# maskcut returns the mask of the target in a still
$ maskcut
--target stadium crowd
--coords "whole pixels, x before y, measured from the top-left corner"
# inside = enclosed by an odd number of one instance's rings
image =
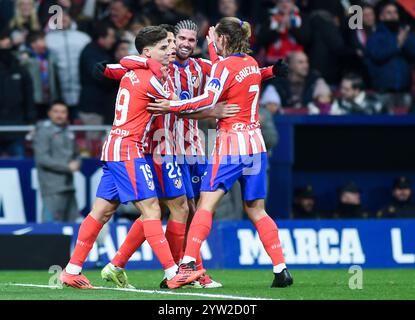
[[[109,125],[113,119],[113,106],[119,83],[109,79],[97,79],[93,71],[98,62],[115,63],[128,54],[135,54],[134,37],[143,26],[165,23],[175,25],[178,21],[189,18],[196,22],[200,29],[196,56],[208,57],[205,37],[210,25],[215,25],[221,17],[236,16],[251,23],[254,32],[250,40],[254,55],[261,66],[268,66],[283,58],[288,63],[289,74],[287,79],[271,79],[264,83],[260,101],[262,122],[269,150],[277,143],[277,133],[271,116],[282,114],[336,115],[355,114],[407,114],[415,111],[415,15],[404,5],[411,1],[357,0],[264,0],[260,1],[236,0],[202,1],[197,0],[0,0],[0,125],[17,125],[32,124],[48,118],[48,110],[57,100],[69,107],[69,119],[72,124]],[[0,157],[23,157],[28,152],[24,136],[0,133]],[[103,136],[99,133],[92,132],[76,137],[82,156],[98,156]],[[358,4],[363,10],[361,26],[353,27],[353,21],[360,25],[348,8]],[[294,217],[304,214],[296,199]],[[351,208],[341,204],[341,199],[355,198],[339,196],[339,211]],[[356,191],[357,187],[351,184],[344,187],[345,192]],[[310,195],[310,189],[306,187],[296,195]],[[214,122],[205,122],[204,129],[214,128]],[[388,216],[386,208],[378,216]],[[229,208],[223,211],[239,211]]]

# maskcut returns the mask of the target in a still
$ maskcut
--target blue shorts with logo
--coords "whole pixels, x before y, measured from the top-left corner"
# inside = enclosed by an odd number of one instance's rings
[[[113,161],[102,162],[103,173],[97,191],[96,196],[103,199],[111,201],[118,201],[122,203],[126,203],[130,201],[138,201],[157,196],[151,168],[144,158],[137,158],[133,160],[112,162]]]
[[[181,169],[187,197],[188,199],[197,198],[200,196],[200,192],[202,180],[206,172],[207,164],[207,158],[204,156],[186,156],[178,158],[179,165]]]
[[[157,156],[149,154],[145,155],[146,160],[150,166],[153,174],[155,184],[155,188],[157,193],[158,198],[175,198],[186,194],[181,171],[178,165],[176,160],[176,156],[171,155]]]
[[[266,198],[266,179],[267,157],[267,153],[264,152],[251,155],[241,156],[223,156],[220,158],[210,157],[206,174],[202,180],[201,192],[212,192],[220,188],[227,192],[237,180],[240,182],[243,200],[247,200],[247,201]]]

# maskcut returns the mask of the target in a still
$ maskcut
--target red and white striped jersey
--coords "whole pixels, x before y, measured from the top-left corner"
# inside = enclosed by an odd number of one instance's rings
[[[160,115],[154,118],[147,136],[144,153],[148,154],[171,155],[175,154],[175,144],[174,137],[176,122],[176,116],[173,114],[167,114],[165,115]],[[148,69],[147,59],[137,56],[127,56],[120,60],[120,64],[108,64],[104,72],[104,76],[114,79],[120,79],[128,70],[135,69]],[[170,76],[168,79],[169,91],[174,93],[174,86]]]
[[[196,97],[202,94],[206,83],[211,71],[212,64],[209,60],[201,59],[189,58],[184,66],[176,62],[171,63],[169,69],[175,88],[176,95],[182,100]],[[179,155],[204,155],[205,143],[201,138],[198,126],[198,120],[183,118],[177,118],[175,135],[176,149],[176,153]]]
[[[115,115],[112,129],[103,145],[101,159],[103,161],[124,161],[136,158],[141,158],[145,152],[146,145],[148,142],[148,136],[152,124],[157,117],[146,110],[147,105],[155,99],[172,99],[173,93],[169,87],[168,83],[162,84],[159,81],[153,74],[151,70],[145,69],[130,70],[122,77],[119,88],[115,104]]]
[[[258,112],[260,91],[262,78],[261,71],[255,59],[248,55],[242,54],[234,54],[220,61],[212,67],[210,78],[202,95],[188,100],[173,101],[170,103],[172,112],[190,113],[213,107],[218,101],[226,101],[230,104],[237,104],[241,110],[236,116],[219,120],[217,126],[218,134],[215,153],[223,155],[238,155],[260,153],[266,151],[261,132]]]

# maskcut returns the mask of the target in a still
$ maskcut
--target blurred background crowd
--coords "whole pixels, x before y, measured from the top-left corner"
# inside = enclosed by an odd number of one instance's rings
[[[179,20],[192,19],[200,28],[198,44],[193,56],[208,57],[205,37],[210,25],[215,25],[222,17],[235,16],[251,23],[253,32],[251,42],[255,57],[261,66],[273,65],[278,59],[284,59],[288,64],[290,73],[287,79],[272,79],[264,82],[260,101],[263,126],[269,151],[277,144],[277,132],[273,118],[283,114],[330,115],[360,114],[367,115],[380,114],[403,115],[415,112],[415,11],[412,0],[256,0],[48,0],[0,0],[0,126],[34,124],[44,120],[53,122],[90,125],[111,125],[113,118],[113,105],[118,87],[115,81],[98,81],[93,75],[94,66],[102,60],[115,63],[128,54],[135,54],[134,37],[143,26],[165,23],[175,25]],[[32,135],[1,132],[0,137],[0,158],[33,156]],[[376,213],[368,214],[360,210],[359,188],[351,182],[339,191],[339,210],[350,210],[352,216],[387,216],[394,203]],[[302,217],[305,213],[319,218],[324,215],[314,212],[312,185],[295,190],[293,217]],[[99,157],[103,133],[76,134],[80,157]],[[392,191],[394,201],[408,203],[411,194]],[[392,190],[399,190],[410,185],[405,177],[398,177]],[[65,107],[61,114],[50,113],[50,106],[56,103]],[[73,162],[71,172],[79,169],[79,163]],[[206,123],[205,129],[214,127],[214,123]],[[71,156],[68,161],[77,161]],[[351,10],[355,4],[359,9]]]

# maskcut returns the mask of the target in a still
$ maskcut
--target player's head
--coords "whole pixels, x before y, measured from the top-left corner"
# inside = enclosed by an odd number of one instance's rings
[[[198,26],[191,20],[182,20],[176,24],[175,28],[176,38],[176,54],[180,60],[185,60],[189,58],[193,53],[197,45]]]
[[[236,53],[251,53],[249,41],[251,34],[251,28],[249,23],[241,20],[235,17],[226,17],[221,19],[215,28],[215,41],[218,48],[219,54],[226,56]]]
[[[48,112],[48,116],[49,118],[52,122],[53,123],[58,126],[63,126],[67,124],[68,122],[69,112],[68,107],[64,102],[60,101],[56,101],[50,105]]]
[[[135,45],[138,52],[141,56],[148,58],[152,58],[164,65],[168,65],[169,61],[169,46],[167,38],[167,31],[159,26],[147,26],[140,30],[136,37],[135,41]]]
[[[159,26],[166,30],[167,32],[167,39],[169,46],[168,51],[169,49],[169,62],[174,62],[176,57],[176,48],[175,31],[175,27],[169,24],[160,24]]]

